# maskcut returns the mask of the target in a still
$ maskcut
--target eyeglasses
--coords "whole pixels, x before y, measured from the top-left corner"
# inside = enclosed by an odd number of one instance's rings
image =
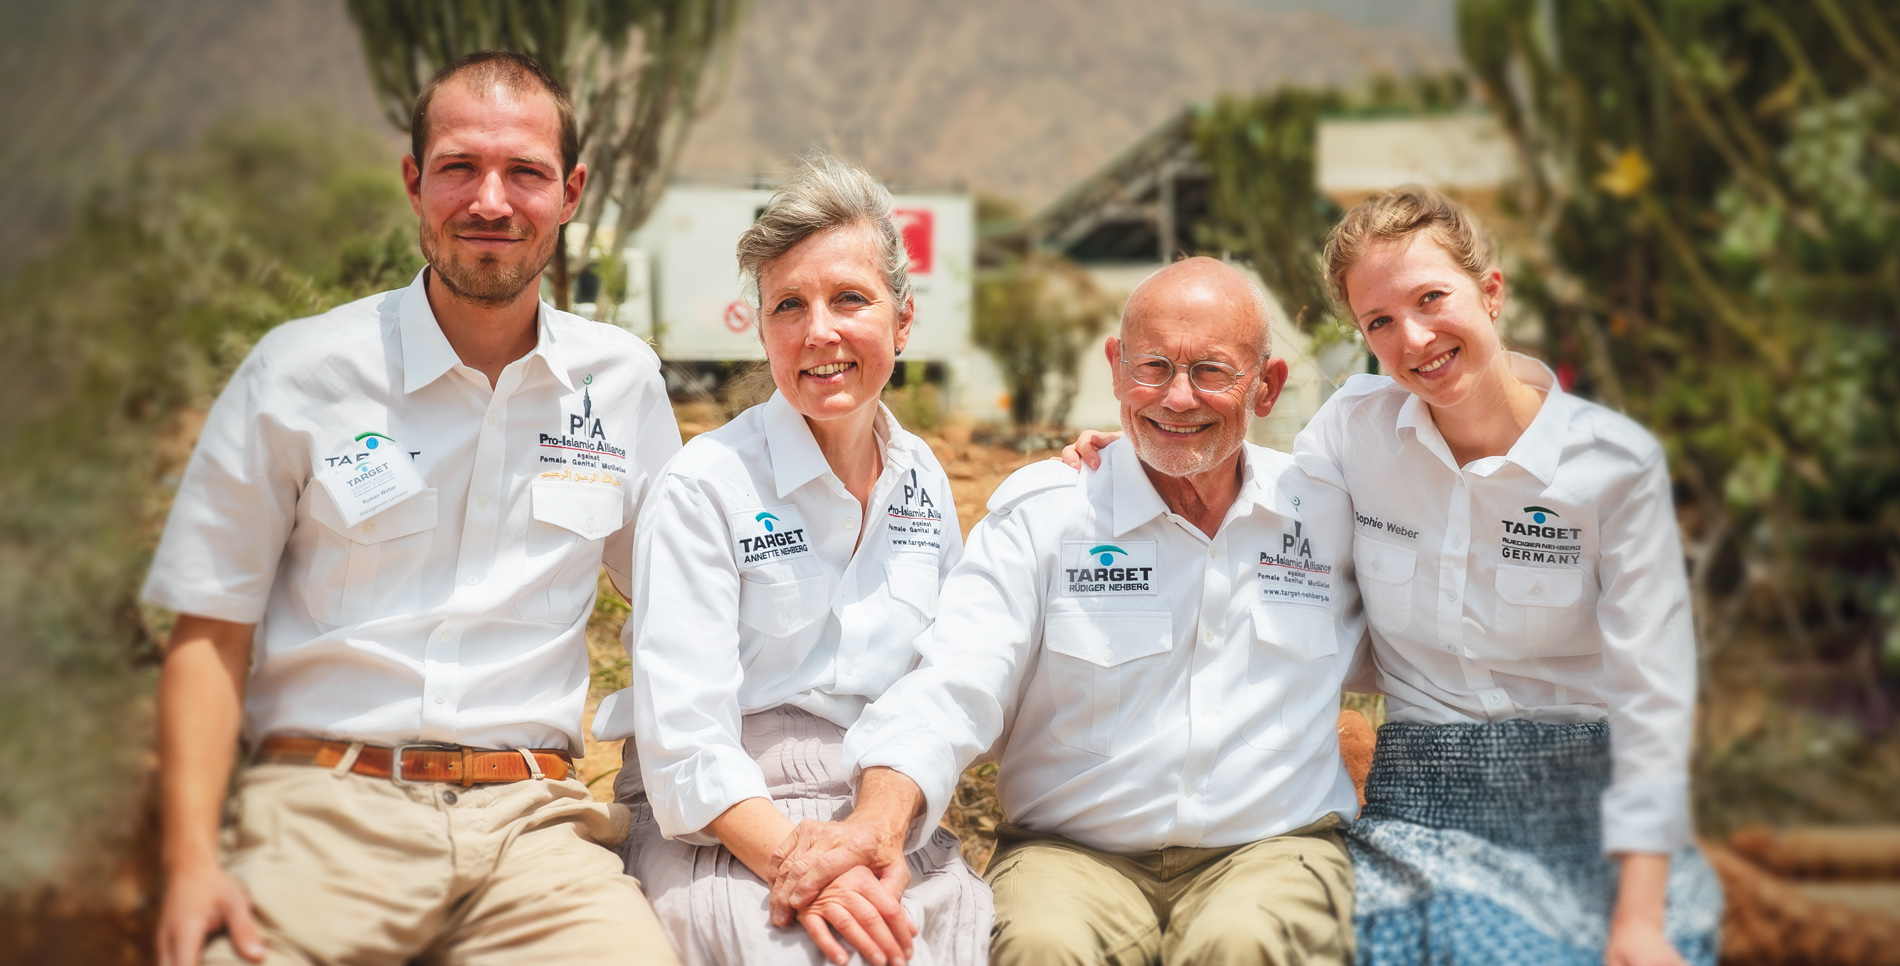
[[[1133,381],[1139,385],[1154,388],[1167,386],[1181,369],[1187,370],[1190,383],[1198,391],[1210,394],[1220,394],[1232,389],[1237,383],[1258,368],[1258,364],[1245,370],[1238,370],[1226,364],[1206,360],[1187,364],[1178,364],[1166,356],[1155,354],[1141,354],[1124,358],[1121,363]]]

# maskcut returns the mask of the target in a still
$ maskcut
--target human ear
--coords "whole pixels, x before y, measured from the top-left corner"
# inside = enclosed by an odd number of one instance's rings
[[[1275,357],[1267,360],[1261,367],[1261,388],[1254,401],[1254,416],[1265,417],[1270,414],[1288,378],[1288,365],[1284,359]]]

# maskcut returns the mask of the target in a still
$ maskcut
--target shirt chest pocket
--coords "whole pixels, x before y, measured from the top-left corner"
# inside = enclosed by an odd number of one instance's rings
[[[1253,747],[1270,750],[1292,750],[1323,740],[1336,725],[1339,692],[1338,633],[1329,610],[1308,605],[1255,603],[1252,615],[1256,639],[1250,650],[1248,668],[1249,694],[1263,703],[1242,731],[1242,739]]]
[[[1361,536],[1354,540],[1354,561],[1367,614],[1374,627],[1389,634],[1404,631],[1412,621],[1413,584],[1416,567],[1416,550],[1395,546]]]
[[[770,638],[788,638],[799,634],[828,612],[830,604],[826,576],[819,575],[805,578],[768,582],[745,578],[741,579],[738,618],[741,624]]]
[[[1489,640],[1499,652],[1498,658],[1567,656],[1591,653],[1601,649],[1594,636],[1581,633],[1583,573],[1573,570],[1547,570],[1500,564],[1494,581],[1497,595],[1496,632]]]
[[[531,520],[527,530],[525,544],[526,560],[521,592],[515,605],[523,620],[572,624],[596,593],[603,540],[622,526],[624,501],[622,489],[597,484],[535,479],[530,485]]]
[[[304,598],[314,619],[335,626],[353,625],[376,618],[417,611],[421,606],[421,584],[438,520],[438,490],[425,489],[348,528],[325,489],[312,487],[311,517],[320,525],[304,587]]]
[[[1166,612],[1087,611],[1050,613],[1045,619],[1043,641],[1046,654],[1038,674],[1045,679],[1054,708],[1051,732],[1062,743],[1100,755],[1112,755],[1124,750],[1130,734],[1139,736],[1139,729],[1131,728],[1141,710],[1154,702],[1141,700],[1147,693],[1166,686],[1159,673],[1173,648],[1172,615]]]

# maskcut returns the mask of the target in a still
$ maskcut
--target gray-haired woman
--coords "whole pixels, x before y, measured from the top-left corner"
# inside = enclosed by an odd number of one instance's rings
[[[850,869],[802,911],[770,908],[774,856],[800,821],[833,822],[851,812],[854,794],[839,759],[844,733],[866,706],[916,663],[912,641],[933,619],[940,581],[962,553],[961,537],[947,478],[927,445],[903,429],[878,399],[913,324],[907,254],[892,222],[889,193],[863,170],[823,156],[809,159],[738,242],[741,275],[757,295],[759,333],[777,390],[770,400],[691,442],[667,465],[644,503],[635,551],[637,587],[625,638],[633,664],[633,685],[602,702],[594,732],[604,739],[630,736],[615,795],[635,813],[627,860],[687,964],[848,962],[851,947],[869,963],[979,963],[986,959],[992,914],[989,890],[965,864],[947,831],[913,830],[907,861]]]

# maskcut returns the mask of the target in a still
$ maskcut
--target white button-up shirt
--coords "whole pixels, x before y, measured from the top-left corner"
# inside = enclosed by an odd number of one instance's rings
[[[1688,590],[1664,454],[1653,436],[1625,417],[1563,392],[1546,366],[1512,353],[1514,373],[1546,395],[1537,416],[1508,453],[1458,466],[1424,402],[1383,376],[1354,376],[1333,396],[1295,441],[1301,467],[1348,489],[1355,511],[1354,559],[1372,630],[1375,671],[1366,684],[1386,695],[1388,720],[1426,724],[1487,721],[1515,717],[1555,722],[1610,721],[1614,780],[1603,800],[1605,851],[1667,852],[1689,841],[1687,777],[1696,671]]]
[[[914,640],[935,615],[942,578],[962,555],[962,540],[947,478],[931,450],[879,406],[874,431],[884,462],[867,505],[861,505],[832,471],[804,418],[778,393],[726,425],[693,439],[663,471],[646,503],[635,553],[640,580],[624,636],[633,665],[632,686],[605,699],[595,715],[594,733],[602,740],[634,736],[644,785],[662,834],[698,844],[716,844],[702,829],[742,799],[770,796],[761,770],[741,744],[741,716],[787,704],[849,728],[869,703],[916,664]]]
[[[485,375],[462,364],[438,326],[419,275],[414,284],[278,327],[262,338],[213,406],[186,472],[144,590],[145,600],[179,611],[258,626],[243,727],[250,737],[282,731],[385,744],[428,740],[484,747],[556,747],[582,752],[581,722],[590,671],[583,637],[604,556],[615,585],[629,588],[633,512],[648,482],[680,444],[655,354],[633,335],[540,305],[537,348],[505,368],[492,390]],[[382,460],[394,449],[413,461],[418,491],[353,524],[348,500],[334,492],[337,471]]]
[[[1364,623],[1350,571],[1348,502],[1337,488],[1308,480],[1284,453],[1247,445],[1241,494],[1212,538],[1166,507],[1125,438],[1102,450],[1103,468],[1079,473],[1056,462],[1037,463],[1014,474],[991,499],[991,514],[974,528],[964,559],[945,583],[940,617],[918,644],[924,662],[870,707],[846,737],[845,762],[851,769],[890,766],[917,782],[928,802],[926,830],[943,814],[963,767],[995,746],[1000,804],[1009,821],[1111,852],[1239,845],[1302,827],[1329,813],[1356,815],[1356,794],[1339,756],[1336,722],[1341,682],[1361,647]]]

